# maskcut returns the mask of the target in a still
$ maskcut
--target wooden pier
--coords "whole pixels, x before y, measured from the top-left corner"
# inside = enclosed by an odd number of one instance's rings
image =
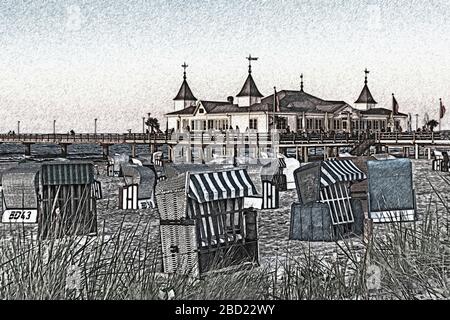
[[[167,144],[172,154],[175,147],[184,148],[188,150],[195,149],[204,150],[211,147],[226,147],[235,151],[239,146],[246,148],[253,148],[258,153],[266,148],[272,148],[277,152],[283,152],[287,149],[296,148],[296,155],[300,156],[303,160],[307,160],[309,148],[317,147],[324,148],[324,156],[336,154],[337,148],[344,147],[356,148],[362,145],[366,149],[374,144],[380,150],[393,147],[414,148],[416,157],[418,158],[419,147],[426,148],[430,154],[431,149],[450,147],[450,132],[412,133],[386,133],[378,132],[370,134],[326,133],[321,134],[317,133],[262,133],[250,132],[242,133],[232,131],[223,133],[209,132],[176,133],[170,134],[161,133],[155,134],[133,133],[120,134],[116,133],[102,133],[94,134],[90,133],[72,134],[0,134],[0,143],[13,143],[25,145],[25,155],[31,155],[31,144],[51,144],[60,145],[62,152],[62,156],[67,156],[67,146],[74,144],[96,144],[102,146],[104,157],[109,156],[109,146],[117,144],[127,144],[131,146],[132,156],[136,156],[136,145],[149,145],[149,152],[154,152],[158,146]]]

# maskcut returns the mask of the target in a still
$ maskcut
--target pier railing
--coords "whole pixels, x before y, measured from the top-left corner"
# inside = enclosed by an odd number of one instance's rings
[[[349,133],[283,133],[277,134],[269,133],[247,132],[243,133],[230,131],[222,133],[208,132],[175,133],[170,134],[162,133],[106,133],[50,134],[0,134],[0,143],[53,143],[62,144],[85,143],[111,144],[132,143],[141,144],[154,143],[159,144],[168,142],[172,144],[193,142],[205,144],[216,143],[247,143],[251,144],[264,143],[272,143],[277,142],[284,145],[307,144],[359,143],[365,140],[374,139],[376,143],[388,142],[405,143],[434,143],[437,141],[445,141],[450,143],[450,132],[403,132]]]
[[[168,136],[163,133],[152,134],[140,133],[123,134],[115,133],[102,133],[94,134],[90,133],[68,134],[58,134],[0,134],[0,142],[5,142],[36,143],[88,143],[86,144],[93,143],[116,144],[125,143],[148,143],[156,141],[159,142],[167,140]]]

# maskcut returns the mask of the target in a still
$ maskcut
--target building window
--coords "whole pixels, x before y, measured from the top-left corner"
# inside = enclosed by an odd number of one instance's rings
[[[378,130],[379,128],[379,121],[377,120],[376,119],[373,123],[373,128],[374,130]]]
[[[334,119],[333,124],[334,131],[335,130],[339,130],[340,128],[340,120],[338,119]]]
[[[306,129],[311,130],[313,127],[313,119],[307,119],[306,124],[307,122],[307,126]]]
[[[297,130],[303,129],[303,119],[299,117],[297,119]]]
[[[204,113],[204,109],[202,108],[200,108],[199,111],[200,114],[203,114]]]
[[[257,119],[249,119],[249,129],[253,129],[257,130]]]
[[[282,130],[287,128],[287,118],[283,117],[277,117],[276,120],[276,127],[277,129],[281,129]]]
[[[315,119],[315,129],[318,130],[323,129],[323,120],[321,119]]]

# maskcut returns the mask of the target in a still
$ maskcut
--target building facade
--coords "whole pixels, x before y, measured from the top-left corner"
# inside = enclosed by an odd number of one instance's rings
[[[253,78],[251,64],[249,63],[248,75],[241,90],[235,97],[229,96],[226,101],[217,101],[199,100],[195,98],[186,80],[186,64],[184,64],[183,82],[177,95],[174,99],[174,111],[166,114],[169,131],[173,129],[177,132],[195,132],[213,130],[221,131],[231,129],[238,130],[242,132],[252,131],[265,132],[276,130],[283,132],[344,132],[349,133],[389,131],[403,131],[407,126],[407,115],[398,112],[398,104],[391,109],[376,107],[377,103],[369,90],[367,78],[369,71],[365,70],[365,77],[364,86],[358,98],[352,106],[344,101],[327,100],[316,97],[304,91],[303,74],[301,78],[300,90],[275,90],[271,95],[265,96],[259,91]],[[256,59],[249,56],[249,62]]]

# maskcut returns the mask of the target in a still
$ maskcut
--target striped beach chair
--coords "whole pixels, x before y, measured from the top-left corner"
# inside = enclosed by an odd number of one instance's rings
[[[256,219],[256,209],[245,206],[245,198],[257,195],[256,189],[245,169],[235,169],[223,171],[194,173],[186,173],[159,183],[157,187],[156,196],[160,217],[161,238],[163,253],[164,272],[187,272],[193,269],[200,274],[208,271],[245,263],[258,263],[258,245]]]
[[[293,204],[291,208],[291,220],[290,239],[299,240],[324,241],[332,241],[353,234],[361,234],[363,230],[364,214],[360,200],[352,198],[350,188],[352,183],[366,179],[366,175],[350,160],[331,160],[307,164],[297,169],[294,174],[299,202]]]

